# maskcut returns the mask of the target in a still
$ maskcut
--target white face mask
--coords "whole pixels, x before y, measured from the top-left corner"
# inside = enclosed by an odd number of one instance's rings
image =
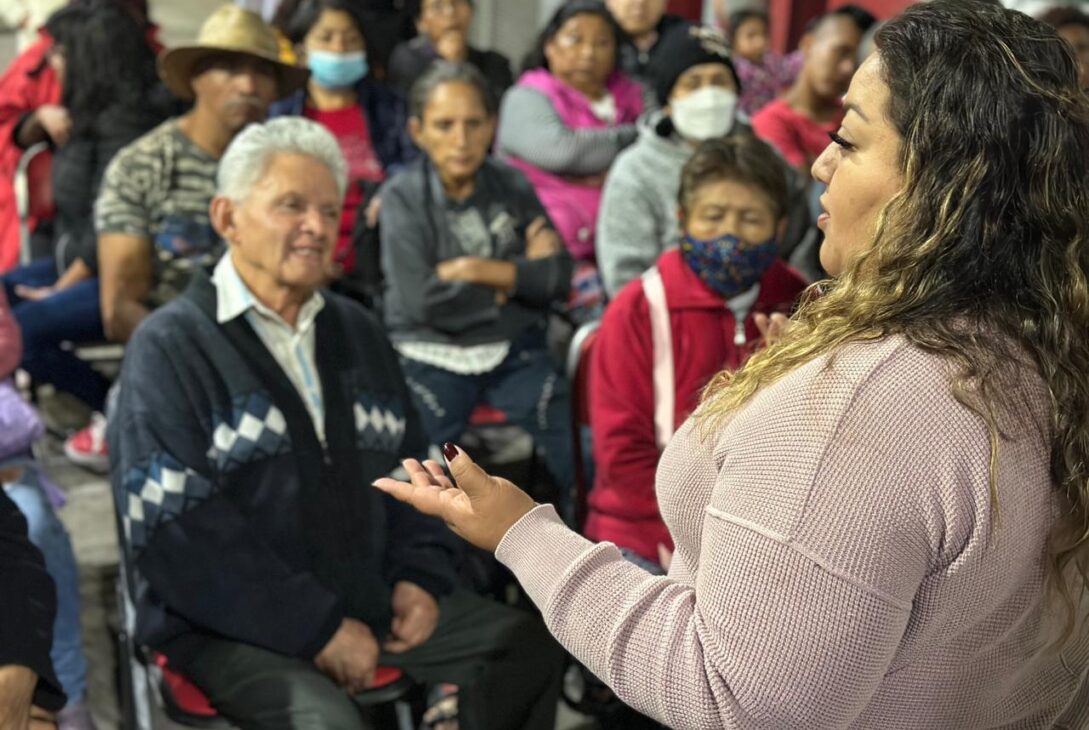
[[[738,99],[737,94],[730,90],[713,86],[707,86],[671,103],[671,118],[675,128],[681,136],[689,140],[700,141],[720,137],[728,133],[733,128]]]

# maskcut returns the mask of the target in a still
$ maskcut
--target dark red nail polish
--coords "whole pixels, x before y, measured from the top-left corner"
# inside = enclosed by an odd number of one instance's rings
[[[443,446],[443,452],[448,465],[458,454],[458,449],[452,442],[446,442]]]

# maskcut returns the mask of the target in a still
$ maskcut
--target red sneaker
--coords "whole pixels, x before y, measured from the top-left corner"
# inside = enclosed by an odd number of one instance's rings
[[[107,421],[101,413],[94,413],[88,426],[72,435],[65,443],[64,448],[65,453],[69,460],[82,467],[100,474],[108,473],[109,467],[108,449],[105,436]]]

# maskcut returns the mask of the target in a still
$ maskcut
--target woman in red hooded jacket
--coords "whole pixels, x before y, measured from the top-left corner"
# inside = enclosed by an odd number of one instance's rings
[[[788,188],[785,167],[773,149],[751,135],[716,139],[702,143],[683,169],[679,196],[682,237],[680,245],[665,252],[651,269],[623,289],[606,311],[592,357],[590,393],[595,475],[585,532],[591,539],[613,541],[632,559],[660,572],[660,555],[673,547],[659,512],[653,484],[658,460],[667,442],[697,405],[701,388],[724,367],[736,370],[762,341],[761,326],[773,313],[789,313],[805,286],[803,278],[778,258],[777,240],[783,228]]]

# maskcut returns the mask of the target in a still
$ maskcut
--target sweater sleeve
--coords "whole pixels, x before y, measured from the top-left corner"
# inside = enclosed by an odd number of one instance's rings
[[[545,307],[554,302],[566,301],[570,288],[574,262],[565,246],[553,256],[535,259],[519,256],[514,259],[517,271],[513,296],[531,306]],[[518,169],[508,168],[510,194],[516,198],[521,209],[523,224],[519,232],[523,239],[530,223],[539,217],[549,221],[548,214],[527,178]]]
[[[55,711],[64,707],[65,697],[55,676],[50,658],[56,603],[56,592],[52,579],[47,573],[41,553],[28,539],[26,520],[14,504],[0,488],[0,585],[4,586],[0,594],[0,666],[17,665],[29,668],[39,676],[33,699],[34,703],[46,710]]]
[[[458,333],[471,328],[496,321],[500,316],[494,290],[483,286],[462,282],[441,281],[435,272],[438,263],[437,244],[425,221],[429,212],[421,208],[420,201],[411,201],[402,186],[393,185],[383,188],[380,216],[381,254],[382,267],[392,299],[400,305],[406,318],[417,324],[452,333]],[[409,169],[401,174],[416,174]]]
[[[616,296],[627,283],[638,277],[656,261],[663,248],[662,231],[655,214],[655,202],[628,163],[631,158],[626,155],[621,157],[610,171],[604,186],[601,206],[598,218],[595,244],[597,258],[606,290],[610,296]]]
[[[572,129],[564,123],[547,97],[537,90],[515,85],[504,96],[501,106],[497,145],[501,154],[513,156],[551,173],[577,176],[598,174],[607,170],[619,152],[636,138],[637,130],[634,124],[619,125],[600,129]]]
[[[4,291],[0,288],[0,380],[4,380],[13,374],[21,361],[22,353],[22,346],[21,335],[18,324],[11,312]]]
[[[624,492],[625,513],[643,520],[661,520],[655,494],[654,480],[660,454],[654,430],[653,351],[649,313],[640,282],[633,282],[608,307],[594,347],[591,375],[590,400],[596,487]],[[632,544],[622,544],[656,561],[656,553]],[[606,539],[614,539],[611,535],[594,535]]]
[[[908,624],[913,597],[930,569],[945,523],[919,484],[935,484],[938,475],[913,457],[937,443],[926,428],[953,442],[944,447],[968,463],[986,468],[986,433],[978,427],[965,428],[945,402],[913,391],[920,403],[905,428],[881,427],[904,412],[902,393],[886,385],[878,399],[844,388],[856,402],[834,418],[811,406],[828,392],[797,388],[739,424],[733,422],[709,504],[704,509],[699,562],[691,585],[651,576],[623,560],[613,546],[593,544],[567,530],[548,505],[536,508],[507,532],[496,554],[521,581],[561,643],[630,705],[669,726],[689,728],[848,727],[862,712],[890,667]],[[708,455],[697,448],[699,433],[690,433],[679,447],[692,456],[661,474],[660,493],[684,489],[684,481],[694,479],[692,461]],[[796,431],[792,452],[780,448],[788,421]]]
[[[317,654],[333,635],[344,614],[338,600],[315,576],[285,563],[258,534],[222,487],[207,457],[211,439],[210,426],[201,419],[184,386],[192,379],[177,371],[176,360],[159,341],[163,320],[146,322],[128,344],[117,413],[109,420],[109,448],[114,462],[113,481],[137,569],[158,599],[173,611],[202,629],[283,654],[308,659]]]

